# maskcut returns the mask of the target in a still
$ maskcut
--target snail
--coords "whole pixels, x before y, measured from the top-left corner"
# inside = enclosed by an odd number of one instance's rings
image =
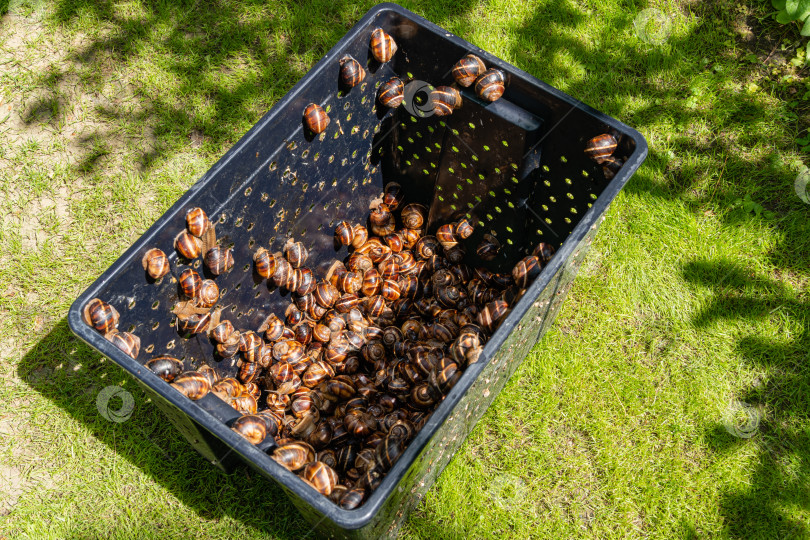
[[[264,332],[266,339],[271,342],[280,339],[284,330],[284,323],[274,314],[270,314],[265,320],[259,328],[259,332]]]
[[[371,232],[379,236],[384,236],[395,231],[395,224],[394,217],[386,204],[380,204],[375,208],[373,209],[369,217],[370,229]]]
[[[486,66],[480,58],[472,54],[468,54],[456,63],[453,67],[451,72],[453,77],[457,83],[464,87],[468,87],[472,85],[479,76],[485,72]]]
[[[216,246],[212,248],[205,254],[204,261],[207,267],[212,274],[216,276],[220,275],[230,270],[234,265],[234,259],[231,249]]]
[[[187,229],[194,237],[202,237],[207,231],[211,224],[209,219],[205,212],[200,207],[196,207],[189,210],[186,215]]]
[[[320,134],[326,129],[330,121],[330,119],[326,112],[318,104],[310,103],[305,109],[303,115],[304,123],[309,130],[316,134]]]
[[[207,279],[201,282],[199,290],[196,297],[197,303],[200,307],[209,308],[213,306],[218,301],[220,293],[219,288],[213,280]]]
[[[152,279],[156,280],[166,275],[170,271],[170,267],[168,259],[163,251],[156,248],[152,248],[145,253],[142,259],[142,264],[146,272]]]
[[[447,86],[439,86],[432,91],[429,97],[430,101],[433,106],[433,112],[438,116],[446,116],[452,114],[453,110],[462,107],[462,99],[460,93],[454,88]]]
[[[396,77],[394,77],[381,85],[379,89],[378,98],[380,104],[390,108],[395,108],[400,106],[404,99],[404,84],[402,80]]]
[[[157,375],[166,382],[171,383],[183,370],[183,363],[179,360],[171,356],[158,356],[146,362],[145,367]]]
[[[529,286],[539,274],[541,270],[541,264],[537,256],[531,255],[520,260],[515,266],[512,271],[512,276],[514,281],[518,287],[525,288]]]
[[[210,331],[210,337],[219,343],[224,343],[231,335],[235,330],[232,323],[227,320],[221,322]]]
[[[473,234],[474,230],[473,226],[468,219],[462,218],[453,225],[455,235],[459,238],[463,240],[469,238]]]
[[[295,268],[300,268],[305,262],[308,256],[308,251],[302,242],[289,242],[285,247],[284,254],[291,265]]]
[[[547,264],[551,259],[555,252],[554,247],[547,243],[541,242],[533,249],[532,255],[536,256],[543,265]]]
[[[183,293],[183,294],[189,298],[196,298],[202,286],[202,278],[196,271],[190,268],[187,268],[182,271],[178,278],[178,282]]]
[[[616,138],[612,135],[607,133],[595,136],[586,142],[585,149],[585,155],[597,163],[600,164],[604,163],[615,151],[618,145]]]
[[[391,59],[396,52],[398,47],[392,37],[380,28],[375,28],[372,32],[370,42],[371,55],[380,63],[385,63],[391,60]]]
[[[346,55],[339,60],[340,68],[340,80],[342,84],[349,88],[356,86],[362,82],[366,75],[365,71],[358,61],[354,59],[351,55]]]
[[[231,427],[231,429],[245,438],[254,445],[261,443],[265,438],[267,434],[267,428],[265,420],[259,416],[251,415],[245,415],[238,418]]]
[[[335,237],[338,242],[339,243],[344,246],[348,246],[351,245],[355,235],[352,225],[345,221],[340,221],[335,228]]]
[[[132,358],[137,358],[140,350],[140,338],[132,333],[122,331],[112,330],[105,335],[105,338],[119,349]]]
[[[203,374],[196,372],[186,372],[177,377],[170,385],[191,400],[198,400],[205,396],[211,389],[211,385],[209,379]]]
[[[490,68],[481,75],[475,81],[475,93],[481,98],[487,101],[494,102],[502,96],[505,90],[505,76],[503,72],[494,68]]]
[[[603,173],[606,180],[612,180],[619,171],[624,164],[624,161],[621,159],[615,158],[615,156],[609,156],[603,161],[602,166]]]
[[[273,276],[276,268],[276,261],[274,255],[264,248],[259,248],[254,255],[253,259],[254,261],[256,271],[262,278],[269,279]]]
[[[104,334],[117,328],[119,322],[120,316],[117,310],[111,305],[97,298],[92,298],[86,305],[83,311],[83,317],[86,323],[98,331]]]
[[[330,495],[334,487],[338,482],[338,477],[336,472],[330,467],[324,463],[317,461],[313,461],[305,466],[301,476],[309,481],[314,488],[322,494],[326,496]]]
[[[175,248],[179,255],[187,259],[193,259],[200,256],[202,249],[202,242],[199,237],[192,235],[188,230],[182,230],[175,238]]]
[[[178,317],[177,322],[177,327],[180,332],[186,334],[193,334],[205,332],[210,321],[210,314],[207,313],[203,314],[193,314],[186,317]]]
[[[487,304],[478,316],[478,322],[480,326],[488,331],[494,331],[498,323],[504,316],[509,307],[503,300],[496,300]]]
[[[500,250],[500,242],[492,235],[488,234],[484,234],[481,242],[476,249],[476,253],[483,261],[491,261],[496,257]]]
[[[339,504],[343,509],[350,510],[354,510],[362,503],[365,497],[365,489],[358,487],[353,488],[349,489],[340,497]]]
[[[294,472],[302,468],[307,464],[315,461],[315,451],[309,444],[302,441],[297,441],[276,448],[271,456],[275,461],[289,470]]]
[[[411,203],[402,208],[400,215],[403,224],[406,228],[415,229],[421,229],[425,223],[427,216],[427,208],[421,204]]]

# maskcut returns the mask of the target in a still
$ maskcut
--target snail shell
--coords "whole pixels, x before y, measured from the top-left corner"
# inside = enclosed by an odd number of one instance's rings
[[[400,215],[404,226],[411,229],[421,229],[425,223],[427,216],[427,208],[423,205],[415,203],[411,203],[403,207]]]
[[[346,221],[342,221],[335,227],[335,237],[340,245],[347,246],[351,244],[354,238],[354,230],[351,224]]]
[[[295,268],[300,268],[305,262],[308,256],[308,251],[302,242],[290,242],[285,247],[285,256],[291,265]]]
[[[453,66],[452,71],[453,78],[463,87],[470,87],[475,81],[486,69],[484,62],[478,57],[472,54],[468,54],[460,60]]]
[[[178,330],[182,333],[194,334],[205,332],[210,321],[210,314],[206,313],[207,314],[193,314],[185,318],[178,317],[177,322]]]
[[[624,160],[618,159],[614,156],[610,156],[606,158],[602,164],[602,169],[606,180],[612,180],[619,171],[624,164]]]
[[[405,446],[405,441],[399,437],[389,435],[385,437],[380,445],[376,448],[375,455],[375,462],[384,470],[389,470],[404,452]]]
[[[337,462],[337,457],[335,451],[331,449],[325,449],[318,452],[317,456],[317,460],[325,464],[334,469],[338,469]]]
[[[263,278],[268,279],[272,277],[276,268],[276,261],[274,255],[264,248],[259,248],[253,256],[256,272]]]
[[[481,242],[476,249],[476,253],[483,261],[490,261],[495,258],[500,250],[501,246],[500,242],[493,236],[489,234],[484,234]]]
[[[302,474],[304,478],[310,482],[312,486],[322,494],[326,496],[330,495],[334,487],[338,482],[338,477],[336,472],[330,467],[324,463],[317,461],[313,461],[305,466]]]
[[[508,304],[502,300],[496,300],[487,304],[478,316],[478,324],[484,329],[489,332],[492,332],[497,326],[499,322],[504,316],[508,310]]]
[[[466,239],[470,237],[474,232],[474,228],[468,219],[464,218],[454,223],[454,231],[456,236],[461,239]]]
[[[212,274],[216,276],[220,275],[230,270],[234,265],[233,250],[218,246],[212,248],[205,254],[204,261],[207,267]]]
[[[387,301],[392,302],[398,299],[401,293],[400,288],[398,282],[390,279],[383,280],[383,282],[380,291],[382,297]]]
[[[314,388],[321,384],[322,382],[335,376],[334,369],[327,362],[316,362],[307,368],[302,377],[302,384],[309,388]]]
[[[332,441],[333,429],[330,423],[326,421],[320,421],[309,436],[308,441],[314,448],[321,449],[326,447]],[[332,453],[332,463],[326,463],[329,467],[334,467],[336,459]]]
[[[345,55],[339,62],[340,66],[340,82],[347,87],[351,88],[359,84],[366,77],[366,72],[359,62],[349,55]]]
[[[205,396],[211,389],[211,385],[209,379],[203,374],[196,372],[186,372],[177,377],[170,385],[173,387],[191,400],[198,400]]]
[[[366,490],[360,487],[354,487],[348,490],[340,497],[339,504],[344,510],[353,510],[360,506],[365,498]]]
[[[462,99],[460,93],[454,88],[447,86],[439,86],[430,93],[429,99],[433,106],[433,112],[438,116],[446,116],[452,114],[453,110],[461,107],[462,103]]]
[[[340,296],[340,295],[336,288],[326,281],[322,281],[317,286],[313,294],[315,301],[321,306],[328,309],[332,307]]]
[[[259,332],[265,331],[265,338],[269,341],[275,341],[281,338],[284,331],[284,323],[274,314],[270,314],[265,320],[259,328]]]
[[[228,377],[216,382],[212,387],[212,391],[219,395],[234,398],[240,395],[246,391],[246,387],[242,383],[231,377]]]
[[[361,291],[364,296],[372,296],[379,293],[382,283],[382,279],[377,269],[371,268],[364,273],[362,281]]]
[[[205,212],[200,207],[196,207],[189,210],[186,215],[186,219],[188,231],[193,235],[197,237],[202,237],[207,231],[211,224],[209,219]]]
[[[192,235],[188,230],[182,230],[175,238],[175,248],[179,255],[187,259],[193,259],[201,255],[202,248],[202,242],[199,237]]]
[[[491,68],[478,77],[475,82],[475,93],[481,98],[488,101],[493,102],[500,98],[503,94],[505,90],[505,76],[503,72],[495,68]]]
[[[207,279],[202,281],[196,298],[198,305],[205,308],[210,308],[218,301],[220,293],[219,288],[213,280]]]
[[[401,253],[396,257],[391,257],[380,262],[378,266],[380,277],[384,279],[397,280],[399,279],[399,275],[402,271],[402,264],[397,261],[402,260]]]
[[[183,371],[183,363],[178,359],[171,356],[159,356],[148,361],[145,366],[165,381],[170,383]]]
[[[198,368],[197,372],[203,374],[208,379],[212,386],[220,380],[220,376],[218,372],[213,368],[206,364]]]
[[[429,383],[425,382],[414,386],[410,394],[409,404],[414,407],[424,409],[431,407],[441,396]]]
[[[512,276],[514,281],[519,287],[524,288],[528,287],[540,273],[541,269],[541,264],[537,256],[531,255],[520,260],[515,266],[512,271]]]
[[[413,250],[414,255],[421,259],[426,260],[439,253],[440,251],[440,245],[438,239],[433,236],[424,236],[418,240]]]
[[[264,419],[254,415],[246,415],[237,419],[233,424],[231,429],[245,438],[254,445],[261,443],[265,438],[267,434],[267,427]]]
[[[330,119],[325,111],[317,104],[311,103],[305,108],[303,116],[305,124],[309,130],[316,134],[320,134],[325,130],[329,123]]]
[[[396,43],[392,37],[380,28],[375,28],[372,32],[370,42],[370,47],[372,55],[378,62],[383,63],[389,62],[396,52],[398,47]]]
[[[257,414],[257,399],[252,395],[245,393],[238,396],[231,401],[231,406],[236,410],[245,415]],[[245,364],[251,366],[255,366],[255,364]]]
[[[446,395],[455,385],[461,377],[462,372],[456,363],[447,358],[442,358],[437,364],[431,372],[429,379],[430,384],[441,393]]]
[[[119,322],[120,316],[116,309],[105,301],[95,298],[88,302],[83,311],[84,321],[101,333],[106,333],[117,328]]]
[[[542,264],[547,264],[551,259],[554,255],[555,251],[554,247],[548,243],[540,242],[533,250],[532,254],[537,257]]]
[[[383,237],[385,244],[390,248],[391,252],[396,253],[401,252],[404,246],[404,243],[399,233],[398,232],[394,232]]]
[[[616,150],[618,143],[615,137],[610,134],[600,134],[587,141],[585,147],[584,151],[587,157],[600,164],[604,163],[613,153]]]
[[[361,290],[363,283],[363,277],[356,272],[346,271],[339,276],[337,280],[337,287],[346,294],[354,294]]]
[[[394,217],[386,204],[380,204],[372,210],[369,217],[370,229],[373,234],[380,236],[384,236],[395,231],[395,226]]]
[[[357,224],[353,226],[354,237],[351,244],[354,248],[358,248],[362,246],[368,239],[368,230],[363,225]]]
[[[381,85],[379,90],[378,99],[381,104],[391,108],[395,108],[401,105],[404,99],[404,82],[398,78],[394,77]]]
[[[187,269],[183,270],[178,278],[178,281],[182,291],[189,298],[196,298],[202,286],[202,278],[196,271],[188,267]]]
[[[294,279],[294,269],[290,263],[286,259],[282,258],[276,257],[276,267],[272,277],[273,283],[278,287],[285,287],[291,279]]]
[[[115,345],[119,349],[132,358],[137,358],[140,348],[140,338],[132,333],[122,331],[112,330],[105,335],[106,339]]]
[[[403,244],[403,249],[409,250],[413,248],[421,236],[420,231],[415,229],[403,228],[398,231],[397,233],[401,239]]]
[[[300,296],[307,296],[314,291],[317,283],[312,272],[309,268],[300,268],[296,270],[299,272],[299,281],[297,289],[294,291]],[[306,309],[305,307],[300,309]]]
[[[274,450],[272,457],[275,461],[289,470],[294,472],[300,469],[309,463],[315,461],[315,451],[309,444],[302,441],[297,441],[280,446]]]
[[[142,260],[142,263],[147,273],[151,278],[156,280],[164,276],[170,271],[170,267],[168,259],[163,251],[156,248],[152,248],[146,252]]]

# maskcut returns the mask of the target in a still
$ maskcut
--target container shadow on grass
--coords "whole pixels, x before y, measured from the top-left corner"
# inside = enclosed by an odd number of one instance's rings
[[[751,406],[763,406],[766,411],[753,439],[740,439],[727,432],[723,425],[717,425],[705,435],[711,449],[721,454],[745,444],[759,444],[760,449],[749,489],[725,492],[720,503],[729,531],[734,537],[778,535],[807,536],[810,532],[807,524],[791,519],[784,513],[786,508],[810,509],[810,436],[806,429],[810,413],[810,303],[799,299],[787,292],[781,283],[756,275],[756,271],[719,261],[694,261],[684,266],[684,277],[691,282],[715,289],[715,298],[693,318],[696,326],[705,327],[720,319],[761,320],[780,310],[789,322],[799,322],[803,329],[789,341],[777,343],[758,335],[750,335],[739,338],[736,343],[737,352],[750,364],[766,369],[771,375],[741,392],[737,399]]]
[[[289,504],[283,491],[243,465],[227,476],[199,455],[170,423],[136,383],[111,361],[101,361],[100,355],[72,334],[66,319],[62,319],[51,331],[24,356],[18,366],[18,376],[35,390],[83,424],[95,438],[107,445],[111,451],[126,459],[179,499],[185,505],[205,519],[218,520],[229,517],[271,536],[285,538],[301,538],[310,534],[311,528]],[[100,391],[110,385],[120,386],[134,397],[135,407],[130,418],[120,423],[113,422],[103,417],[97,407],[96,400]],[[131,526],[147,530],[156,524],[134,522]],[[114,411],[121,407],[121,402],[110,401],[109,408]]]

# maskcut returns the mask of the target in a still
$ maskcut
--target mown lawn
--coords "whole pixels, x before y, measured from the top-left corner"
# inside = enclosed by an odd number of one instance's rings
[[[797,196],[794,180],[807,157],[808,88],[797,28],[779,26],[768,17],[771,2],[586,0],[544,1],[404,1],[404,6],[644,133],[650,145],[650,157],[614,203],[555,325],[522,365],[403,530],[403,537],[656,537],[808,537],[810,531],[810,205]],[[278,489],[246,470],[223,476],[198,455],[122,372],[73,337],[64,319],[70,303],[270,108],[373,5],[342,0],[278,1],[53,0],[0,3],[0,87],[0,534],[11,538],[299,538],[311,531]],[[99,390],[119,384],[135,397],[135,413],[124,423],[109,422],[95,408]],[[665,28],[644,35],[634,23],[645,8],[657,9]]]

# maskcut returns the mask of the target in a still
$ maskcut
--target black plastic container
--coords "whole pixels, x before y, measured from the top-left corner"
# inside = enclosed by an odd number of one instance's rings
[[[68,319],[73,332],[134,376],[168,417],[202,455],[225,470],[241,460],[280,484],[303,515],[324,535],[355,537],[395,536],[411,509],[415,507],[524,357],[552,323],[609,204],[646,157],[647,143],[638,132],[566,95],[399,6],[384,3],[372,9],[300,82],[90,287],[72,304]],[[431,208],[431,226],[469,213],[477,231],[468,241],[471,252],[484,232],[495,232],[505,249],[491,265],[506,270],[540,240],[554,245],[558,251],[487,344],[479,361],[468,368],[370,498],[357,511],[342,510],[227,427],[240,414],[211,394],[193,403],[142,366],[149,358],[165,353],[181,358],[189,370],[207,363],[229,373],[236,368],[227,361],[215,362],[212,343],[201,335],[186,340],[173,328],[171,310],[178,300],[177,275],[188,266],[177,261],[172,238],[184,228],[186,210],[199,205],[209,213],[223,244],[234,244],[235,269],[215,279],[224,294],[218,304],[237,328],[255,329],[270,312],[282,313],[289,301],[254,275],[251,255],[261,246],[279,250],[289,236],[305,242],[311,252],[309,264],[320,278],[330,262],[347,254],[333,248],[333,229],[338,220],[361,221],[368,216],[368,203],[392,180],[402,183],[409,202],[423,202]],[[509,81],[503,99],[489,105],[464,90],[464,106],[449,117],[411,115],[403,106],[392,111],[376,103],[377,86],[392,76],[439,85],[453,83],[449,68],[470,51],[507,74]],[[133,331],[143,341],[138,359],[130,359],[81,320],[82,307],[95,296],[110,302],[121,313],[120,329]],[[626,162],[611,181],[583,152],[586,140],[608,131],[620,136],[616,155]],[[379,66],[371,57],[368,44],[372,28],[380,26],[393,36],[400,48],[391,62]],[[148,281],[140,262],[144,252],[157,246],[170,255],[172,272],[157,282]],[[349,53],[368,68],[364,83],[348,91],[338,89],[339,59]],[[328,109],[331,121],[324,135],[313,137],[302,127],[302,111],[312,101]]]

